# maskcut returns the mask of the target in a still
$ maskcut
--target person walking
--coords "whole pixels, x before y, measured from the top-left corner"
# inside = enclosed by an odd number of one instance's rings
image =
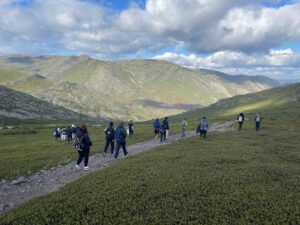
[[[180,124],[182,132],[181,137],[182,138],[186,136],[186,131],[188,124],[186,118],[184,118],[181,122]]]
[[[204,136],[203,137],[203,139],[206,139],[206,135],[208,130],[208,122],[205,116],[201,119],[201,120],[198,126],[196,134],[199,133],[200,133],[200,137]]]
[[[242,113],[240,113],[237,118],[237,120],[239,124],[239,131],[241,131],[244,120],[244,114]]]
[[[75,141],[75,147],[78,151],[78,157],[76,165],[76,169],[80,169],[80,164],[84,157],[84,170],[89,170],[88,164],[89,158],[90,146],[92,146],[92,141],[90,140],[87,128],[85,125],[83,125],[79,128],[81,129],[77,129]]]
[[[262,120],[261,116],[259,112],[257,112],[255,118],[256,128],[256,132],[259,131],[261,122]]]
[[[166,117],[163,121],[163,125],[164,125],[166,133],[165,138],[166,140],[168,138],[169,130],[169,126],[168,117]]]
[[[160,131],[160,140],[161,142],[166,140],[166,128],[165,124],[161,124]]]
[[[74,124],[72,124],[71,130],[72,136],[72,140],[74,140],[76,136],[76,129]]]
[[[58,128],[54,128],[54,132],[53,133],[55,141],[56,143],[59,138],[59,135]]]
[[[134,134],[133,125],[134,127],[133,122],[131,119],[130,122],[128,124],[128,132],[129,130],[128,134],[129,132],[129,137],[130,137]]]
[[[160,122],[158,118],[156,119],[155,120],[153,123],[154,132],[156,136],[155,135],[155,139],[157,139],[159,135],[160,129]]]
[[[69,125],[66,131],[67,135],[67,138],[68,142],[72,141],[72,133],[71,128]]]
[[[117,159],[118,159],[119,151],[121,147],[122,147],[124,155],[125,156],[129,155],[128,154],[126,147],[126,131],[124,127],[124,123],[122,121],[117,128],[115,132],[115,137],[117,144],[114,158]]]
[[[110,126],[106,128],[104,134],[105,132],[106,137],[106,141],[103,154],[104,158],[106,156],[108,147],[109,147],[110,144],[111,146],[111,154],[113,157],[114,153],[114,146],[115,134],[115,130],[113,126],[113,122],[110,122],[109,125]]]

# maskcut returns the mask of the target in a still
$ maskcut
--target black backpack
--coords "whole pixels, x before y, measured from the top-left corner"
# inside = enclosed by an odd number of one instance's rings
[[[106,138],[107,139],[111,140],[114,139],[114,128],[110,127],[109,127],[105,130]]]
[[[79,151],[82,151],[84,147],[83,138],[83,136],[77,137],[76,135],[75,140],[75,149]]]

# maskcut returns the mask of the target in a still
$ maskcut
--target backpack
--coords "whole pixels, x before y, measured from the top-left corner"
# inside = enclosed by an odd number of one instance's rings
[[[75,150],[82,151],[84,147],[83,138],[83,136],[79,137],[76,136],[75,139]]]
[[[125,140],[125,137],[123,133],[121,128],[117,128],[115,134],[115,136],[116,140],[121,141]]]
[[[208,122],[206,121],[201,121],[201,124],[200,129],[203,130],[207,130],[208,128]]]
[[[113,137],[114,129],[110,127],[109,127],[105,130],[106,138],[107,139],[111,140],[115,137]]]
[[[243,117],[241,116],[238,117],[238,122],[243,122]]]
[[[259,115],[257,115],[256,118],[256,122],[260,122],[261,120]]]

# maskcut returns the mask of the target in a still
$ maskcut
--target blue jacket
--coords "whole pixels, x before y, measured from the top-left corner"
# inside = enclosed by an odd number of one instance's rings
[[[153,127],[156,129],[160,129],[160,123],[158,119],[156,119],[153,124]]]
[[[115,134],[115,138],[117,142],[125,142],[126,136],[126,131],[124,127],[124,126],[119,125],[116,129]]]

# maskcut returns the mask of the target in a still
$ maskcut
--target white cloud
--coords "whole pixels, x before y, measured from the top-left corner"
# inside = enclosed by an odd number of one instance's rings
[[[153,57],[154,59],[163,60],[169,61],[183,66],[195,68],[203,68],[219,70],[225,72],[233,74],[265,75],[275,78],[284,77],[292,78],[296,79],[300,79],[300,53],[295,53],[290,49],[286,49],[284,50],[272,50],[267,54],[247,54],[240,52],[228,51],[224,51],[216,52],[210,55],[202,57],[199,57],[193,54],[189,55],[180,54],[167,52],[167,53]]]
[[[232,0],[147,0],[144,10],[133,3],[131,7],[120,12],[113,12],[90,1],[76,0],[31,0],[29,6],[24,7],[20,5],[21,0],[0,0],[0,54],[18,53],[47,54],[60,50],[64,51],[73,50],[80,53],[106,58],[125,58],[133,54],[154,52],[166,48],[173,48],[179,51],[183,49],[195,53],[187,56],[168,57],[178,60],[182,64],[189,66],[205,65],[212,68],[237,68],[241,66],[248,69],[273,67],[298,68],[299,56],[290,50],[283,51],[273,50],[266,54],[269,50],[291,42],[300,43],[300,1],[295,1],[291,4],[276,8],[268,8],[263,6],[263,0],[244,1]],[[208,57],[200,58],[196,56],[200,53],[210,53]],[[279,2],[272,0],[268,1],[272,3]]]
[[[122,54],[137,52],[141,50],[150,51],[155,51],[161,48],[173,46],[180,44],[188,47],[190,51],[197,53],[230,50],[252,52],[260,52],[293,41],[300,41],[300,2],[278,8],[262,8],[260,0],[250,1],[246,5],[245,1],[231,0],[147,0],[145,9],[141,9],[135,5],[116,14],[110,14],[107,9],[90,2],[75,0],[32,0],[30,7],[18,7],[14,5],[21,0],[3,0],[0,6],[0,45],[10,44],[16,46],[16,51],[22,51],[27,49],[17,49],[21,41],[25,46],[31,42],[50,43],[58,48],[77,50],[84,53],[99,54]],[[42,49],[36,49],[37,53]]]

